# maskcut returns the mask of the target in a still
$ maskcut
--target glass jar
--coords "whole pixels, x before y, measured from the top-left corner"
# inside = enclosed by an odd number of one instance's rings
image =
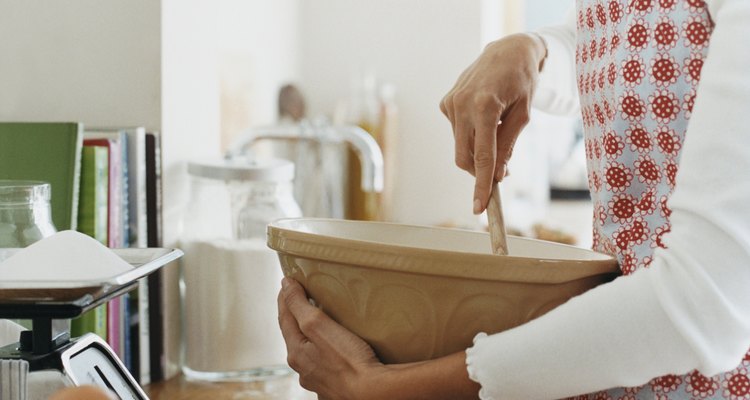
[[[286,365],[286,348],[278,326],[276,300],[283,274],[276,253],[266,246],[266,225],[279,218],[302,216],[292,194],[293,164],[285,159],[255,160],[193,162],[188,165],[191,184],[191,197],[183,222],[180,245],[185,254],[181,262],[182,268],[184,330],[184,358],[183,371],[188,379],[216,381],[259,380],[292,373]]]
[[[56,230],[51,218],[51,188],[49,183],[38,181],[0,180],[0,248],[23,248],[55,233]],[[69,330],[69,322],[65,320],[54,320],[54,327],[56,333],[66,329]],[[31,320],[22,320],[14,319],[13,321],[27,329],[31,329]]]
[[[56,232],[51,217],[51,210],[50,201],[51,193],[50,186],[47,182],[29,181],[0,180],[0,248],[23,248]]]

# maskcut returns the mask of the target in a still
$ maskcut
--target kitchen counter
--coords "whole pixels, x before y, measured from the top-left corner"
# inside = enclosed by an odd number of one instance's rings
[[[180,375],[168,380],[144,386],[145,393],[153,400],[196,400],[200,399],[225,400],[240,400],[244,399],[261,400],[316,400],[317,396],[313,393],[307,391],[299,386],[297,375],[278,378],[263,382],[224,382],[218,383],[189,381]]]

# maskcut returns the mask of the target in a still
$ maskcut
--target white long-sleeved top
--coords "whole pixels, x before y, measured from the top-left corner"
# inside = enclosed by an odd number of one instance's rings
[[[467,352],[467,366],[470,377],[482,386],[480,397],[484,399],[555,399],[609,388],[641,385],[653,378],[668,374],[683,374],[696,369],[708,377],[737,367],[750,346],[750,129],[743,117],[750,114],[750,52],[746,40],[750,39],[750,0],[707,0],[710,14],[715,24],[682,151],[675,189],[670,200],[672,230],[664,239],[667,249],[655,249],[651,266],[601,286],[573,299],[542,317],[514,329],[489,336],[480,334]],[[535,106],[551,112],[568,113],[578,108],[574,70],[575,26],[571,19],[568,24],[543,30],[549,53],[535,99]]]

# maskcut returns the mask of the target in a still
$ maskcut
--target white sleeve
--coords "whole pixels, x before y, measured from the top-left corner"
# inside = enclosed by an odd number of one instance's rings
[[[601,286],[573,299],[542,317],[520,327],[491,336],[479,335],[467,353],[467,365],[470,377],[482,386],[480,397],[484,399],[555,399],[615,387],[642,385],[652,378],[667,374],[684,374],[696,368],[705,375],[713,375],[736,367],[750,346],[750,130],[746,121],[750,107],[750,55],[745,40],[750,37],[750,3],[746,0],[707,0],[715,24],[681,158],[676,188],[670,201],[672,232],[663,239],[668,248],[655,251],[651,267]]]
[[[547,58],[543,67],[532,102],[534,107],[551,114],[558,115],[575,115],[579,110],[578,90],[576,85],[575,60],[576,32],[575,13],[572,9],[568,14],[563,24],[540,29],[537,33],[542,36],[547,46]]]

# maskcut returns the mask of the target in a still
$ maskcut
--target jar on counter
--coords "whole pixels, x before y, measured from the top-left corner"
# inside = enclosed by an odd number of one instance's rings
[[[279,159],[191,162],[188,166],[191,184],[191,198],[183,223],[180,245],[185,254],[182,260],[184,335],[184,358],[183,371],[188,379],[216,381],[261,380],[292,373],[286,365],[286,348],[278,326],[276,299],[283,276],[276,253],[266,246],[266,224],[280,218],[301,216],[300,209],[292,196],[293,163]]]
[[[26,247],[31,244],[55,233],[56,231],[51,218],[51,208],[50,204],[51,192],[50,184],[45,182],[33,181],[0,180],[0,248],[19,248]]]
[[[55,233],[56,229],[52,221],[50,200],[51,196],[51,187],[49,183],[38,181],[6,180],[0,180],[0,248],[23,248]],[[70,331],[70,320],[54,320],[53,325],[55,332]],[[14,319],[13,321],[28,329],[32,327],[31,320],[24,320]]]

